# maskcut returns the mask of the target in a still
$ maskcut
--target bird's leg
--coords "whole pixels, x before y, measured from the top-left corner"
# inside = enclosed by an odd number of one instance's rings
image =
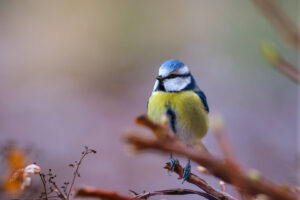
[[[190,159],[188,159],[188,163],[186,165],[184,169],[184,172],[182,178],[183,179],[182,183],[184,183],[190,175],[191,173],[191,168]]]
[[[175,165],[178,164],[179,164],[179,163],[178,159],[176,159],[172,157],[172,153],[170,153],[169,159],[170,163],[170,167],[171,169],[172,170],[168,170],[168,174],[170,175],[170,171],[173,172],[175,169]]]

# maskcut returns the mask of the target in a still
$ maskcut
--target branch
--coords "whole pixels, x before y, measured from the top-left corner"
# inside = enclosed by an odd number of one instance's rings
[[[279,33],[284,40],[291,45],[296,48],[299,48],[300,44],[299,30],[298,30],[297,26],[281,8],[276,0],[253,0],[254,3],[261,11],[273,26]]]
[[[240,165],[239,165],[237,157],[232,144],[226,131],[224,127],[223,119],[222,119],[221,115],[217,114],[215,114],[212,121],[211,126],[212,129],[217,142],[219,147],[222,154],[225,159],[230,161],[232,169],[230,170],[235,171],[240,171],[242,170]],[[237,188],[234,188],[238,191],[237,192],[241,194],[242,199],[247,200],[245,199],[250,199],[247,194],[243,193],[243,191],[242,191]],[[236,184],[241,184],[237,182]]]
[[[219,191],[215,189],[211,186],[204,180],[194,174],[191,173],[187,180],[186,181],[197,186],[207,193],[215,198],[225,200],[235,200],[237,199],[224,192]],[[178,174],[180,179],[182,178],[184,172],[183,168],[180,164],[176,163],[175,165],[174,172]],[[164,168],[170,170],[171,170],[170,162],[169,164],[168,162]]]
[[[86,155],[88,155],[87,149],[85,152],[83,152],[82,156],[76,166],[76,168],[73,174],[73,176],[69,190],[67,194],[66,200],[67,199],[69,199],[69,197],[72,191],[72,189],[74,185],[76,178],[78,175],[79,168],[82,162]]]
[[[235,162],[237,161],[237,157],[232,144],[226,131],[225,130],[222,117],[218,114],[215,114],[212,121],[211,126],[212,129],[217,142],[221,152],[223,154],[224,158],[231,160]]]
[[[76,198],[83,197],[88,198],[86,197],[94,198],[98,198],[104,200],[134,200],[134,198],[129,196],[124,196],[119,194],[114,191],[105,190],[103,189],[99,189],[88,187],[83,187],[85,188],[81,188],[77,190],[76,191],[74,197]]]
[[[153,196],[162,195],[182,195],[195,194],[203,197],[209,200],[218,200],[218,199],[206,193],[193,190],[187,189],[183,189],[179,188],[177,189],[173,189],[163,190],[152,192],[147,192],[143,194],[138,195],[134,198],[146,199]]]
[[[52,183],[53,187],[57,190],[54,190],[59,198],[63,200],[67,200],[67,197],[65,195],[60,189],[55,182],[49,182]]]
[[[256,171],[252,170],[250,174],[240,170],[233,170],[235,165],[231,161],[219,159],[211,155],[200,149],[194,149],[188,146],[173,136],[171,134],[169,130],[166,131],[166,125],[156,124],[145,116],[141,116],[136,119],[137,123],[151,129],[156,135],[159,131],[164,137],[157,138],[146,136],[139,132],[129,132],[125,138],[128,143],[132,145],[137,152],[144,150],[156,150],[162,152],[173,152],[187,157],[204,167],[214,175],[224,181],[233,185],[246,194],[253,196],[260,194],[265,194],[275,200],[294,200],[298,198],[295,192],[288,187],[284,187],[276,184],[264,178]],[[146,125],[151,122],[152,127]],[[153,127],[154,123],[156,127]]]
[[[86,146],[85,147],[84,146],[85,150],[85,151],[82,152],[82,155],[79,161],[80,162],[75,161],[76,168],[75,169],[70,187],[66,197],[66,200],[69,200],[69,198],[71,194],[76,178],[76,177],[80,177],[79,170],[80,167],[84,159],[88,154],[93,153],[93,154],[98,153],[93,149],[91,149]],[[71,166],[75,166],[72,164],[68,165]]]
[[[218,200],[218,199],[206,193],[188,189],[180,189],[182,188],[174,189],[162,190],[151,192],[146,192],[142,194],[139,194],[133,197],[121,195],[114,191],[112,191],[101,189],[92,188],[88,187],[84,187],[77,190],[75,194],[75,198],[83,197],[88,198],[88,197],[93,198],[97,198],[105,200],[144,200],[149,198],[150,197],[160,195],[184,195],[195,194],[203,197],[209,200]]]
[[[40,173],[39,173],[43,186],[45,196],[45,200],[48,200],[48,197],[46,184],[47,184],[45,179],[45,175]]]
[[[277,49],[270,44],[268,43],[263,43],[261,47],[262,52],[270,63],[280,72],[289,78],[293,81],[298,84],[300,84],[300,73],[298,69],[287,61],[277,50]]]

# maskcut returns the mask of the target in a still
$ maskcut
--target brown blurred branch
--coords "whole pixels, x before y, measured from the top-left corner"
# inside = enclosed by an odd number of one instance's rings
[[[94,198],[98,198],[104,200],[131,200],[135,199],[133,197],[121,195],[114,191],[106,190],[102,189],[98,189],[89,187],[83,187],[85,188],[81,188],[77,190],[76,191],[74,197],[76,198],[83,197],[88,198],[86,197]]]
[[[277,0],[252,0],[255,4],[261,11],[266,17],[273,26],[279,33],[284,40],[289,44],[296,48],[299,48],[300,44],[300,40],[299,31],[297,27],[297,26],[283,10],[279,5]]]
[[[211,127],[213,131],[217,142],[221,152],[226,160],[229,160],[232,168],[232,171],[237,171],[241,172],[241,166],[239,165],[237,157],[232,144],[226,131],[223,124],[223,120],[221,116],[217,114],[215,114],[213,118],[213,120],[211,124]],[[241,194],[242,199],[247,200],[245,199],[250,199],[248,194],[246,194],[238,188],[236,187],[237,192]],[[238,182],[234,184],[240,184]]]
[[[296,23],[293,22],[290,18],[280,6],[277,0],[252,0],[255,4],[262,12],[273,26],[279,33],[284,40],[289,44],[298,49],[300,46],[300,39],[299,30]],[[296,83],[300,84],[300,74],[299,70],[278,53],[276,49],[270,45],[262,45],[262,49],[264,54],[277,70],[289,78]]]
[[[77,190],[76,189],[75,198],[85,197],[86,198],[98,198],[104,200],[144,200],[149,198],[150,197],[160,195],[182,195],[195,194],[203,197],[209,200],[218,200],[218,199],[206,193],[188,189],[180,189],[182,188],[174,189],[162,190],[151,192],[144,192],[146,193],[136,195],[133,197],[121,195],[114,191],[112,191],[101,189],[92,188],[88,187],[84,187]]]
[[[46,185],[47,183],[45,179],[45,175],[40,173],[39,174],[39,175],[41,179],[43,185],[44,193],[41,193],[45,196],[45,200],[48,200],[47,188]]]
[[[157,124],[148,119],[147,116],[141,116],[136,119],[137,124],[144,126],[151,129],[155,134],[160,136],[155,138],[154,137],[146,136],[139,132],[130,131],[125,138],[128,143],[132,145],[137,152],[144,150],[156,150],[162,152],[171,152],[186,156],[200,165],[203,166],[215,176],[228,183],[232,184],[244,193],[253,196],[260,194],[267,194],[271,199],[284,200],[294,200],[298,198],[295,192],[288,187],[283,187],[262,177],[259,173],[254,173],[254,171],[248,174],[241,170],[234,170],[235,168],[231,161],[219,159],[211,155],[200,149],[194,149],[189,147],[179,140],[172,136],[171,132],[166,128],[166,124]]]
[[[207,193],[218,199],[229,200],[235,200],[237,199],[224,192],[219,191],[215,189],[211,186],[204,180],[194,174],[191,173],[191,174],[186,181],[197,186]],[[182,178],[183,174],[183,167],[179,164],[178,163],[175,165],[174,172],[178,174],[180,179]],[[168,162],[164,168],[170,170],[171,170],[170,162],[169,164]]]
[[[288,77],[293,81],[297,83],[298,84],[300,84],[300,73],[297,69],[296,67],[295,67],[286,60],[282,57],[279,59],[274,63],[276,68],[277,69],[282,73],[286,75]]]
[[[280,6],[277,0],[252,0],[255,4],[262,12],[273,26],[279,33],[284,40],[289,44],[298,49],[300,46],[300,39],[299,30],[296,23],[293,22],[290,18]],[[270,45],[267,44],[262,46],[263,53],[278,71],[285,75],[293,81],[300,84],[300,74],[299,70],[278,53],[276,49]]]
[[[227,159],[237,162],[237,157],[233,148],[233,146],[229,138],[227,133],[224,128],[223,121],[221,116],[217,114],[215,114],[213,118],[213,121],[211,125],[212,128],[217,142],[221,152],[226,160]]]
[[[298,69],[290,63],[279,53],[275,47],[268,43],[263,43],[261,47],[262,52],[270,63],[280,72],[298,84],[300,84],[300,73]]]

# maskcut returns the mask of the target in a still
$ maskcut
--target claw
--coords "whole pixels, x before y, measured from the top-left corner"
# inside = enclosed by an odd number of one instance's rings
[[[169,157],[170,166],[171,170],[168,170],[168,174],[171,175],[170,172],[173,172],[175,169],[176,164],[180,163],[179,162],[178,159],[174,159],[172,156],[172,152]]]
[[[182,184],[187,180],[191,173],[191,169],[190,160],[188,160],[188,162],[185,167],[184,170],[184,172],[182,178],[183,179]]]

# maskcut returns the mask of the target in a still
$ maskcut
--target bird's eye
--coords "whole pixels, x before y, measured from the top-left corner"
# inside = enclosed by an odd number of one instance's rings
[[[165,79],[169,79],[179,77],[186,77],[190,76],[190,73],[186,73],[188,74],[171,74],[166,77],[165,78]]]
[[[167,78],[175,78],[179,76],[178,74],[171,74],[166,77]]]

